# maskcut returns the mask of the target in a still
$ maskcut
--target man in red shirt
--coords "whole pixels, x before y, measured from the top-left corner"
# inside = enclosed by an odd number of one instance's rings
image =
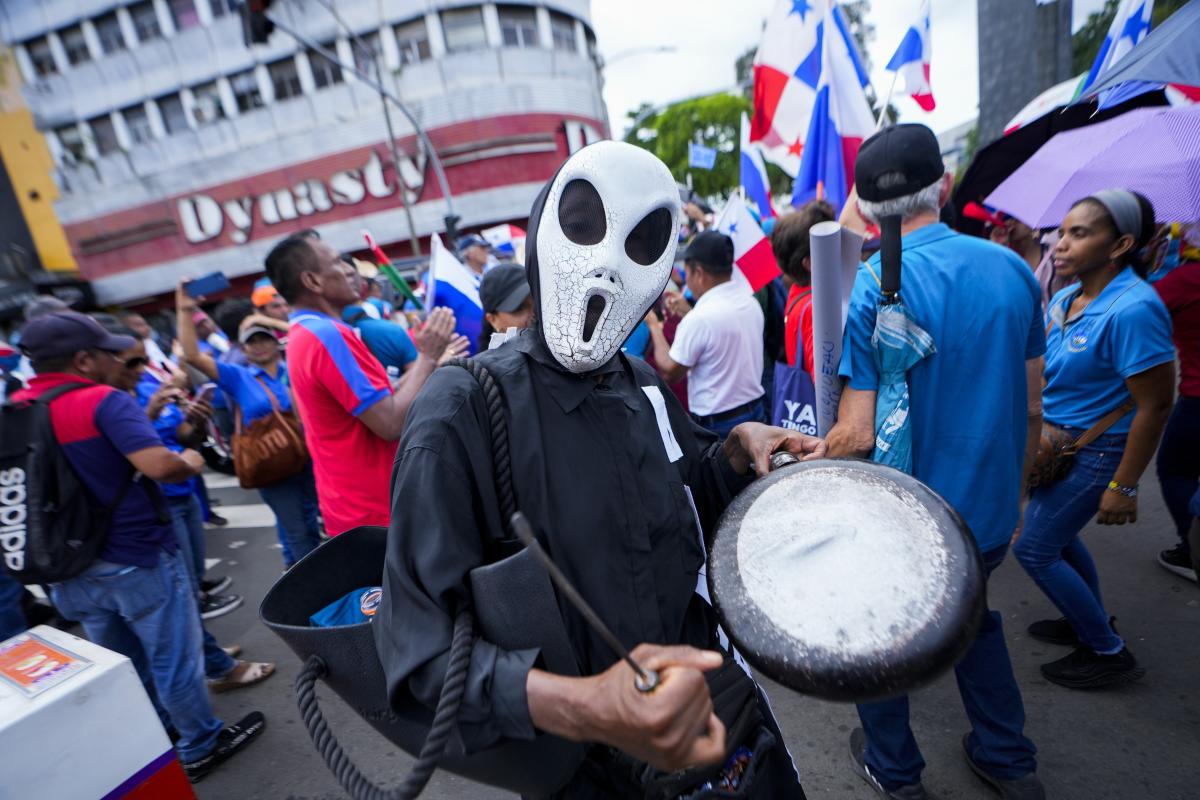
[[[416,363],[393,392],[385,370],[353,330],[340,321],[340,309],[359,300],[336,250],[314,236],[302,234],[289,237],[275,246],[266,258],[266,270],[274,287],[292,307],[287,360],[289,378],[313,462],[319,502],[328,534],[336,535],[362,525],[387,526],[390,516],[390,476],[396,449],[411,402],[433,370],[454,333],[454,314],[447,309],[434,309],[422,330],[412,333],[419,355]]]
[[[1200,447],[1200,262],[1190,260],[1182,263],[1153,285],[1171,315],[1173,330],[1172,334],[1180,364],[1179,392],[1176,405],[1164,431],[1156,463],[1161,491],[1176,528],[1179,544],[1158,554],[1158,561],[1167,570],[1193,581],[1198,580],[1191,557],[1188,535],[1194,519],[1188,503],[1196,493],[1200,476],[1200,460],[1195,456]]]
[[[205,680],[200,617],[170,518],[157,487],[134,477],[139,473],[154,482],[184,482],[202,471],[205,461],[194,449],[176,453],[166,448],[146,415],[130,395],[109,385],[127,365],[118,354],[135,346],[134,337],[111,334],[89,317],[72,311],[58,311],[33,319],[23,328],[21,346],[36,373],[28,389],[13,396],[13,403],[31,400],[65,383],[84,384],[49,401],[53,432],[70,467],[98,506],[111,510],[110,530],[96,560],[80,575],[48,587],[55,605],[65,618],[80,621],[90,641],[130,657],[164,723],[178,733],[176,748],[188,779],[197,782],[259,735],[266,722],[261,712],[250,712],[235,725],[225,726],[211,709]]]

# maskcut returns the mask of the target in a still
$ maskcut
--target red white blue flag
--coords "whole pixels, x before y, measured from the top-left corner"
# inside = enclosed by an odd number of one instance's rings
[[[750,120],[750,141],[760,147],[763,157],[794,178],[798,173],[811,117],[816,103],[821,67],[822,38],[825,29],[822,25],[830,0],[777,0],[776,6],[768,18],[755,57],[753,69],[753,114]],[[844,17],[838,11],[834,16],[837,31],[852,58],[862,86],[868,84],[868,76],[854,45]]]
[[[765,219],[777,216],[771,201],[769,180],[759,147],[750,141],[750,124],[748,116],[743,112],[741,119],[740,152],[740,183],[748,201],[757,207],[760,218]]]
[[[831,2],[825,7],[822,21],[818,27],[820,45],[820,70],[815,104],[811,116],[800,168],[794,186],[792,205],[799,206],[813,199],[825,199],[838,209],[845,203],[853,183],[853,167],[860,145],[875,131],[875,119],[864,91],[866,81],[852,43],[840,31],[845,30],[845,21],[836,5]],[[839,32],[833,35],[824,34],[824,30]]]
[[[716,222],[715,229],[731,237],[734,247],[734,280],[748,286],[751,291],[757,291],[781,274],[769,240],[746,206],[741,196],[735,192],[729,199]]]
[[[932,111],[935,107],[930,80],[931,43],[930,32],[930,7],[929,0],[923,0],[918,21],[908,28],[897,50],[887,65],[886,70],[897,72],[899,77],[903,77],[905,91],[924,111]]]

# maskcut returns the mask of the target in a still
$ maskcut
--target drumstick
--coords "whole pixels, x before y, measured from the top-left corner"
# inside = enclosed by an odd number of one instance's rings
[[[640,692],[651,692],[659,685],[660,679],[657,671],[645,669],[636,662],[628,651],[585,600],[539,544],[527,519],[521,512],[515,512],[510,521],[513,529],[527,548],[533,552],[538,559],[545,567],[552,581],[574,607],[584,618],[592,628],[634,671],[637,676],[635,686]]]

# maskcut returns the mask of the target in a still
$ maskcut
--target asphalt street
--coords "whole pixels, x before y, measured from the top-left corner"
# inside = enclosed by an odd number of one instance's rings
[[[1024,632],[1029,622],[1058,614],[1010,556],[992,578],[989,603],[1003,614],[1008,645],[1024,697],[1028,734],[1038,746],[1039,772],[1053,800],[1124,800],[1131,798],[1194,800],[1200,792],[1200,588],[1165,571],[1155,562],[1155,553],[1173,543],[1173,530],[1152,475],[1146,475],[1138,523],[1122,527],[1089,526],[1084,536],[1098,564],[1109,611],[1118,617],[1120,630],[1148,673],[1139,683],[1099,692],[1071,691],[1044,681],[1037,666],[1069,651],[1032,640]],[[253,798],[333,799],[345,796],[315,750],[299,718],[291,686],[301,663],[258,619],[258,604],[283,567],[270,513],[255,494],[238,489],[232,479],[213,475],[209,482],[231,526],[207,532],[211,574],[229,574],[246,601],[242,609],[208,623],[221,644],[241,643],[248,659],[277,661],[278,673],[262,685],[214,697],[216,712],[229,722],[254,709],[264,712],[269,722],[261,739],[195,787],[201,800],[249,800]],[[816,701],[767,682],[769,696],[810,798],[869,799],[875,794],[850,771],[847,742],[858,720],[853,706]],[[968,725],[952,674],[912,696],[912,724],[927,763],[923,781],[933,798],[956,800],[996,797],[966,767],[959,742]],[[412,760],[380,737],[327,690],[319,694],[331,726],[361,770],[388,787],[399,784]],[[425,791],[424,798],[499,798],[511,796],[439,771]]]

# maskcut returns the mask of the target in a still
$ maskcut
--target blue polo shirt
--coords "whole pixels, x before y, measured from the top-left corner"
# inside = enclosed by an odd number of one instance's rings
[[[397,377],[403,373],[405,366],[418,358],[418,352],[407,331],[398,324],[389,320],[375,319],[367,316],[361,305],[352,305],[343,309],[343,321],[355,329],[372,354],[376,357],[392,377]]]
[[[918,324],[932,336],[937,351],[914,366],[908,374],[914,476],[931,487],[962,514],[984,553],[1008,543],[1018,519],[1020,483],[1027,424],[1026,361],[1044,354],[1045,341],[1038,284],[1026,263],[1010,250],[978,238],[960,235],[940,223],[921,227],[902,238],[902,299]],[[871,341],[879,301],[879,254],[859,269],[850,299],[840,372],[855,390],[877,391],[877,368]]]
[[[1155,290],[1130,267],[1126,267],[1075,317],[1067,319],[1067,311],[1081,290],[1077,283],[1066,287],[1052,298],[1045,319],[1047,329],[1046,387],[1043,394],[1044,414],[1047,421],[1060,426],[1085,429],[1131,398],[1124,379],[1175,359],[1170,315]],[[1134,415],[1132,411],[1106,431],[1111,434],[1128,433]]]
[[[232,398],[242,415],[242,426],[248,426],[255,421],[272,413],[271,399],[263,387],[264,382],[274,396],[281,411],[292,411],[292,405],[288,385],[286,362],[280,361],[277,377],[273,378],[267,371],[256,365],[244,366],[217,361],[218,387]]]

